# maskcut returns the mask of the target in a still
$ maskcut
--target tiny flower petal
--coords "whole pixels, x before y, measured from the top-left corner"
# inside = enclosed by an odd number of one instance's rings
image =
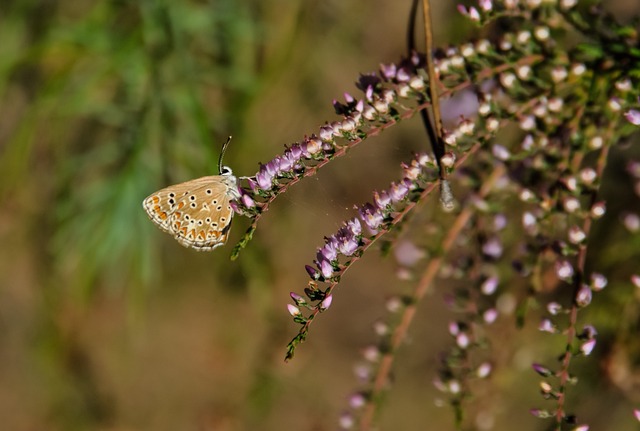
[[[288,312],[294,317],[301,314],[299,308],[291,304],[287,304]]]

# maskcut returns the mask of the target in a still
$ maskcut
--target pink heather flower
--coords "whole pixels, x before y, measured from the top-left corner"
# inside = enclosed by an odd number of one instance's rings
[[[640,288],[640,275],[635,274],[631,276],[631,280],[632,284],[638,288]]]
[[[349,403],[350,407],[354,409],[358,409],[362,407],[366,404],[366,400],[365,396],[361,393],[357,393],[352,395],[349,397]]]
[[[555,302],[551,302],[547,304],[547,311],[552,315],[556,315],[560,313],[563,309],[563,308],[559,303]]]
[[[314,137],[307,139],[306,139],[304,143],[301,145],[303,152],[305,152],[311,155],[314,155],[320,152],[322,148],[322,143],[320,139]]]
[[[594,204],[591,209],[591,215],[596,219],[597,219],[603,216],[606,212],[606,203],[602,201]]]
[[[479,6],[483,11],[487,12],[491,11],[493,6],[492,1],[493,0],[478,0]]]
[[[397,72],[397,68],[396,64],[392,63],[388,65],[382,64],[380,66],[380,72],[384,79],[389,80],[391,80],[395,78]]]
[[[456,337],[456,344],[462,349],[466,349],[469,345],[470,344],[470,340],[469,335],[464,332],[460,332]]]
[[[246,194],[242,194],[241,199],[242,205],[243,205],[247,208],[252,208],[256,206],[255,203],[255,202],[250,196]]]
[[[592,293],[591,289],[587,284],[583,284],[576,294],[576,304],[581,307],[584,307],[590,304],[592,299]]]
[[[294,292],[290,292],[290,296],[294,302],[298,305],[305,304],[306,302],[306,300],[300,295]]]
[[[346,412],[340,415],[339,421],[339,425],[341,429],[347,430],[353,428],[355,421],[353,417],[350,413]]]
[[[261,165],[260,170],[255,174],[256,181],[261,190],[270,190],[273,185],[273,175],[269,174],[265,165]]]
[[[333,139],[333,128],[329,125],[324,125],[320,127],[319,134],[320,139],[324,141],[332,141]]]
[[[491,309],[486,310],[483,314],[483,321],[488,324],[494,323],[498,316],[498,313],[496,309],[491,308]]]
[[[534,363],[532,366],[533,370],[540,375],[544,377],[548,377],[552,375],[553,374],[551,370],[550,370],[546,367],[540,364]]]
[[[486,280],[485,280],[481,286],[481,290],[484,295],[490,295],[494,294],[497,289],[499,282],[498,278],[496,277],[491,277]]]
[[[574,244],[579,244],[585,240],[586,239],[586,235],[583,230],[579,227],[575,225],[569,229],[568,233],[569,241]]]
[[[407,196],[409,189],[405,183],[403,182],[398,183],[392,182],[389,192],[390,197],[393,202],[398,202],[403,200]]]
[[[372,121],[376,119],[378,115],[377,111],[373,108],[373,106],[366,104],[368,105],[365,105],[362,112],[362,116],[366,119],[370,121]]]
[[[458,323],[458,322],[453,321],[455,322],[450,322],[448,326],[449,332],[452,336],[457,336],[460,332],[460,327]]]
[[[402,164],[403,172],[404,176],[408,179],[412,181],[413,181],[417,180],[422,171],[421,169],[415,160],[413,161],[412,161],[411,165]]]
[[[320,276],[319,272],[316,269],[309,265],[305,265],[305,269],[313,281],[314,280],[319,280]]]
[[[486,378],[491,373],[492,369],[492,365],[487,362],[483,362],[476,370],[476,375],[480,378]]]
[[[372,345],[367,347],[362,351],[362,353],[363,357],[369,362],[376,362],[380,359],[381,353],[380,355],[380,351],[377,346]]]
[[[636,419],[636,420],[640,422],[640,409],[634,409],[633,412],[634,416]]]
[[[360,219],[354,218],[346,222],[345,227],[349,229],[353,234],[353,235],[357,235],[361,234],[361,224],[359,220]]]
[[[386,191],[382,191],[379,193],[375,190],[373,194],[374,201],[376,205],[379,209],[384,209],[391,203],[391,199],[389,195]]]
[[[592,273],[591,276],[591,288],[595,291],[597,292],[602,290],[606,287],[607,283],[607,279],[603,274],[597,273]]]
[[[405,68],[404,66],[397,70],[396,79],[399,83],[404,83],[408,82],[411,78],[412,75],[411,75],[410,71]]]
[[[291,304],[287,304],[287,308],[289,313],[294,317],[301,314],[299,308]]]
[[[378,113],[383,115],[388,113],[389,109],[389,104],[385,101],[379,97],[375,97],[377,98],[374,98],[372,106]]]
[[[318,250],[318,260],[325,259],[329,261],[333,261],[337,259],[337,253],[338,253],[336,245],[337,241],[334,243],[330,241],[325,244],[322,248]]]
[[[320,304],[319,307],[321,311],[324,311],[330,307],[332,302],[332,295],[328,295]]]
[[[637,126],[640,126],[640,111],[633,109],[630,110],[624,113],[625,118],[631,123]]]
[[[540,331],[544,332],[555,333],[556,329],[552,322],[548,319],[543,319],[538,328]]]
[[[475,7],[474,8],[473,6],[469,8],[469,13],[468,15],[471,20],[475,22],[479,22],[481,18],[481,17],[478,11]]]
[[[358,241],[352,236],[348,236],[350,237],[345,236],[338,240],[338,248],[341,253],[346,256],[352,256],[358,248]]]
[[[325,279],[330,279],[333,274],[333,268],[330,262],[326,259],[322,259],[316,263],[322,275]]]
[[[365,205],[359,208],[359,213],[361,219],[373,233],[377,233],[377,230],[384,220],[382,215],[371,203],[366,203]]]
[[[482,245],[482,251],[485,256],[497,259],[502,255],[503,249],[502,245],[498,237],[493,237],[488,240]]]
[[[555,267],[557,276],[561,279],[565,281],[570,281],[574,274],[574,269],[570,262],[562,260],[564,261],[557,261]]]
[[[592,352],[596,344],[596,340],[597,339],[593,338],[584,343],[580,346],[580,350],[585,356],[589,356]]]
[[[442,156],[441,161],[442,165],[446,168],[450,168],[454,166],[456,158],[455,157],[454,153],[448,152]]]

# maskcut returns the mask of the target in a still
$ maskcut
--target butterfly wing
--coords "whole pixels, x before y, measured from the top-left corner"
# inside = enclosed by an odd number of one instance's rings
[[[185,195],[203,186],[212,181],[215,176],[208,176],[199,178],[178,184],[167,187],[156,192],[144,199],[143,206],[149,217],[160,229],[171,234],[172,232],[170,221],[171,216],[178,204],[178,201]]]
[[[238,194],[235,188],[235,177],[228,175],[219,175],[200,178],[165,188],[148,197],[143,204],[150,218],[164,231],[172,234],[181,245],[201,251],[208,251],[222,245],[226,242],[233,214],[229,201]]]

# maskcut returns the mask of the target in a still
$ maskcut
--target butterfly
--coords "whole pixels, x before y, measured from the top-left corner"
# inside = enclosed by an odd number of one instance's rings
[[[222,158],[231,138],[230,136],[223,146],[218,163],[219,175],[207,176],[166,187],[148,196],[143,202],[143,207],[152,221],[162,230],[172,235],[183,246],[193,248],[199,251],[209,251],[226,243],[230,226],[234,212],[230,204],[231,200],[239,199],[240,195],[237,184],[237,179],[230,168],[222,165]]]

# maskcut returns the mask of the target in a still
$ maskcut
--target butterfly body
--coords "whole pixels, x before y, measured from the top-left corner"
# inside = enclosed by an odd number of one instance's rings
[[[225,244],[234,212],[229,202],[240,197],[237,185],[237,180],[228,167],[221,167],[221,175],[207,176],[167,187],[156,192],[144,199],[143,206],[149,217],[160,229],[173,235],[176,240],[183,246],[193,248],[199,251],[208,251]]]

